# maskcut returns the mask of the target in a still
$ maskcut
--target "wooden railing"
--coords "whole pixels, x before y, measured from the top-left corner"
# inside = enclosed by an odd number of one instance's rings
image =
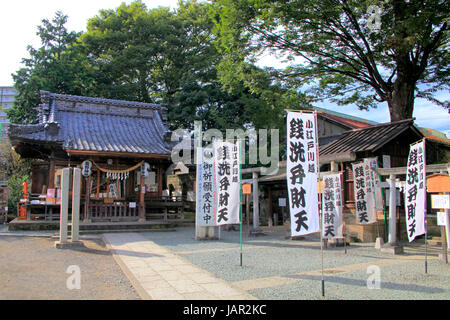
[[[145,200],[146,215],[147,219],[163,219],[165,222],[169,219],[184,219],[184,213],[185,209],[192,210],[192,208],[195,208],[192,201],[188,201],[186,196],[161,196],[163,197],[151,198]]]
[[[114,220],[138,220],[139,212],[138,207],[139,206],[138,202],[134,208],[130,207],[129,202],[121,202],[105,203],[102,201],[96,201],[91,200],[89,203],[89,219],[98,219],[105,220],[103,219]]]
[[[139,202],[135,202],[135,207],[130,207],[130,202],[126,201],[117,201],[110,203],[106,203],[102,200],[90,199],[88,205],[87,221],[91,220],[116,221],[137,221],[139,218]],[[192,210],[193,202],[187,200],[185,196],[172,196],[170,197],[162,197],[145,199],[144,208],[147,220],[158,219],[162,219],[166,221],[169,219],[184,219],[184,209]],[[23,205],[27,210],[27,220],[36,219],[54,221],[59,219],[60,210],[60,206],[55,204],[34,204],[28,203]],[[86,203],[82,196],[80,203],[80,219],[86,221],[85,212],[84,208]],[[70,217],[71,200],[69,200],[69,215]],[[31,200],[36,199],[32,196]]]

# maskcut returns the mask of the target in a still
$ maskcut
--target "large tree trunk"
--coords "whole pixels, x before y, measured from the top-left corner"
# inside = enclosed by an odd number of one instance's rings
[[[414,106],[415,88],[415,81],[411,81],[407,76],[399,76],[394,83],[393,88],[390,99],[387,100],[390,114],[390,118],[391,122],[412,118]]]

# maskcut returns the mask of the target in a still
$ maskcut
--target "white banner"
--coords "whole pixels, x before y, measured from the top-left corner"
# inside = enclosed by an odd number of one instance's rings
[[[214,142],[215,160],[215,168],[217,195],[217,210],[216,221],[217,225],[234,224],[240,224],[240,160],[239,143],[235,144],[227,142]]]
[[[197,171],[196,220],[197,226],[216,226],[216,213],[217,205],[216,186],[213,148],[197,148]]]
[[[370,166],[368,162],[362,162],[358,163],[352,163],[354,182],[354,189],[355,207],[357,218],[357,223],[363,225],[370,224],[376,222],[376,219],[374,203],[374,197],[372,189],[371,182]]]
[[[318,169],[317,167],[318,161],[317,145],[316,138],[316,118],[315,113],[289,112],[287,118],[287,183],[289,198],[289,202],[291,225],[291,236],[296,236],[308,234],[320,231],[319,226],[318,197],[317,186]]]
[[[378,210],[383,210],[383,201],[381,189],[380,185],[381,181],[379,174],[374,170],[371,169],[378,169],[378,164],[377,157],[373,157],[375,158],[365,158],[364,160],[365,164],[365,168],[367,168],[368,167],[370,171],[370,175],[371,183],[374,195],[374,207]]]
[[[343,219],[342,214],[341,189],[341,179],[340,174],[332,174],[323,177],[322,186],[323,184],[322,203],[323,208],[322,225],[322,237],[327,239],[332,238],[343,238]]]
[[[425,213],[426,209],[425,205],[426,197],[426,177],[425,164],[426,160],[425,151],[425,140],[415,144],[410,147],[406,176],[405,193],[405,211],[407,227],[407,232],[410,243],[415,239],[415,237],[425,233]]]

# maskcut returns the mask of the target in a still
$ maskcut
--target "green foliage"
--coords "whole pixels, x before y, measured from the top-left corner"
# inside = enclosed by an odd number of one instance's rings
[[[89,74],[87,66],[80,52],[80,48],[75,44],[80,34],[75,32],[69,32],[66,28],[67,16],[60,12],[57,12],[54,18],[50,21],[46,19],[42,20],[42,25],[38,27],[37,35],[40,37],[42,45],[38,50],[28,45],[28,51],[31,58],[25,58],[21,61],[25,66],[17,71],[13,76],[15,83],[15,87],[18,92],[13,107],[7,111],[7,115],[11,123],[35,123],[37,120],[37,113],[35,108],[40,104],[40,90],[45,90],[53,92],[69,94],[83,94],[88,91],[85,85],[89,83]]]
[[[392,121],[412,117],[414,97],[423,97],[448,108],[448,101],[438,101],[434,96],[437,89],[448,89],[449,71],[448,36],[449,2],[442,0],[416,1],[385,0],[381,2],[369,1],[320,0],[274,1],[250,0],[216,0],[210,13],[216,24],[217,44],[224,58],[220,67],[220,78],[226,83],[233,83],[235,79],[245,75],[245,66],[249,61],[253,61],[263,52],[271,51],[284,55],[291,63],[290,67],[278,71],[278,78],[294,88],[310,87],[311,94],[319,99],[329,99],[342,104],[355,103],[362,109],[375,107],[377,102],[388,102]],[[380,6],[381,30],[373,30],[369,28],[373,15],[367,10],[371,4]]]
[[[15,214],[17,209],[17,202],[23,197],[23,182],[30,180],[31,168],[30,160],[22,159],[20,157],[15,151],[13,151],[9,142],[2,141],[0,145],[0,175],[3,179],[8,180],[7,185],[9,190],[8,203],[8,210],[10,214]]]
[[[23,183],[30,180],[30,175],[26,174],[20,175],[22,174],[14,173],[8,180],[7,186],[9,190],[8,203],[8,215],[17,215],[17,203],[23,196]]]
[[[274,70],[263,70],[249,62],[242,65],[242,72],[232,75],[223,60],[223,53],[218,51],[216,37],[213,31],[215,25],[211,16],[212,4],[194,1],[179,2],[179,7],[174,12],[166,8],[149,9],[140,1],[135,1],[128,5],[124,3],[116,9],[102,10],[88,21],[87,31],[83,34],[69,31],[64,27],[68,17],[58,12],[52,21],[44,20],[38,31],[42,41],[42,47],[37,50],[29,47],[31,59],[24,59],[25,67],[19,70],[15,76],[18,93],[16,104],[7,114],[12,122],[29,123],[36,121],[35,107],[40,103],[39,89],[59,93],[94,96],[114,99],[167,104],[170,129],[181,128],[192,129],[195,120],[202,120],[204,129],[213,128],[224,130],[228,128],[284,128],[284,109],[306,106],[309,101],[306,96],[291,88],[290,84],[279,80]],[[229,81],[220,80],[219,75],[229,74]]]
[[[202,120],[204,129],[215,128],[221,130],[246,126],[261,127],[279,127],[283,118],[283,110],[287,105],[287,100],[295,106],[299,105],[299,95],[295,92],[282,88],[272,80],[267,72],[250,65],[248,67],[255,75],[251,81],[259,83],[250,89],[244,78],[235,80],[233,84],[226,87],[219,81],[217,69],[223,56],[217,51],[213,30],[214,26],[210,16],[211,4],[192,1],[180,2],[177,11],[161,8],[148,10],[143,2],[135,1],[129,5],[123,4],[115,10],[101,10],[99,15],[89,20],[87,32],[81,36],[81,43],[94,71],[96,81],[92,91],[99,97],[158,103],[162,102],[168,105],[168,117],[172,129],[181,128],[192,129],[195,120]]]

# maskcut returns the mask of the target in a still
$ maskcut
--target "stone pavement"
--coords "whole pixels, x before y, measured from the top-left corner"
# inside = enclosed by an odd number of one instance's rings
[[[115,259],[129,279],[138,293],[143,299],[164,300],[255,300],[257,299],[240,288],[232,285],[214,276],[210,273],[200,268],[166,248],[159,245],[137,233],[123,233],[117,234],[107,233],[103,235],[105,242],[110,249]]]

